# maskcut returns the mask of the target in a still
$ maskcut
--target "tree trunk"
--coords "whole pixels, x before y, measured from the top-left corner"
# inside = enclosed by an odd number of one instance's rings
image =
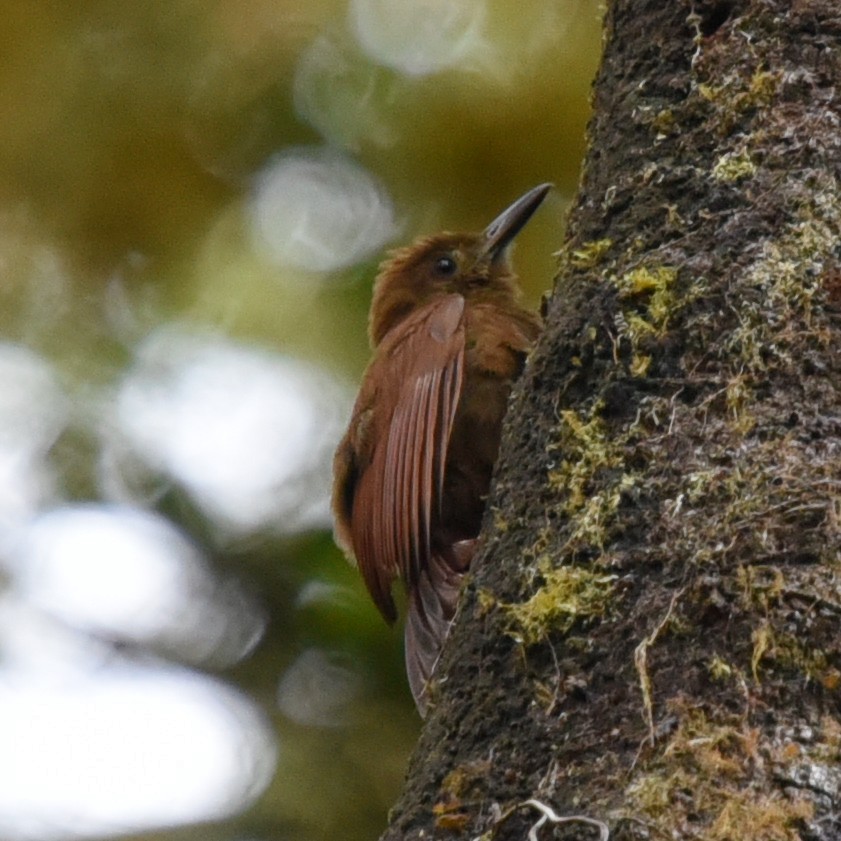
[[[612,0],[607,13],[605,53],[596,84],[589,152],[546,316],[547,328],[516,391],[485,527],[484,544],[439,668],[433,705],[385,839],[445,837],[524,839],[540,817],[581,814],[608,825],[611,839],[841,839],[838,803],[841,779],[841,211],[841,6],[833,0]],[[555,826],[553,837],[598,838],[599,825],[575,820]]]

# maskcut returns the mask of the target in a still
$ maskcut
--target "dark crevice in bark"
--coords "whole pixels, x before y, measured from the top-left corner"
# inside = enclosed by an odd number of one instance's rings
[[[730,2],[719,2],[712,4],[703,10],[700,17],[699,26],[701,34],[706,38],[713,36],[730,18],[734,9],[734,4]]]

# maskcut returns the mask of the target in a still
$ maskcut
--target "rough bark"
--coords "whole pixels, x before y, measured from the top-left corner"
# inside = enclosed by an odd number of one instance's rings
[[[596,81],[590,144],[578,199],[571,214],[546,330],[516,391],[486,524],[484,546],[439,669],[440,684],[386,838],[446,837],[523,839],[541,814],[531,797],[564,814],[582,813],[609,825],[612,838],[841,839],[837,810],[841,778],[841,558],[841,10],[836,0],[614,0],[607,11],[604,59]],[[598,827],[575,821],[541,829],[541,837],[598,838]]]

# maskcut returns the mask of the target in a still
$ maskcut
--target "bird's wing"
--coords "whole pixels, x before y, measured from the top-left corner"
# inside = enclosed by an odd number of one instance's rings
[[[349,520],[349,537],[359,568],[375,603],[387,619],[393,620],[395,613],[390,587],[396,574],[404,578],[410,590],[414,588],[431,556],[431,529],[436,506],[440,504],[448,445],[462,385],[465,343],[464,299],[455,293],[432,303],[410,316],[385,338],[365,378],[374,383],[371,406],[369,463],[357,467]]]
[[[464,574],[469,567],[477,544],[477,539],[468,539],[434,550],[410,597],[405,628],[405,662],[410,687],[421,717],[425,717],[428,701],[427,690],[455,614]]]

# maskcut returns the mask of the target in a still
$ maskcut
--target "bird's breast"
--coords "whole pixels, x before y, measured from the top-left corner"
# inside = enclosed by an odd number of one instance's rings
[[[520,372],[527,352],[537,334],[539,327],[536,317],[524,310],[511,313],[489,306],[468,307],[467,315],[464,380],[449,444],[441,509],[442,536],[449,542],[475,537],[479,531],[495,462],[498,455],[503,421],[513,380]]]

